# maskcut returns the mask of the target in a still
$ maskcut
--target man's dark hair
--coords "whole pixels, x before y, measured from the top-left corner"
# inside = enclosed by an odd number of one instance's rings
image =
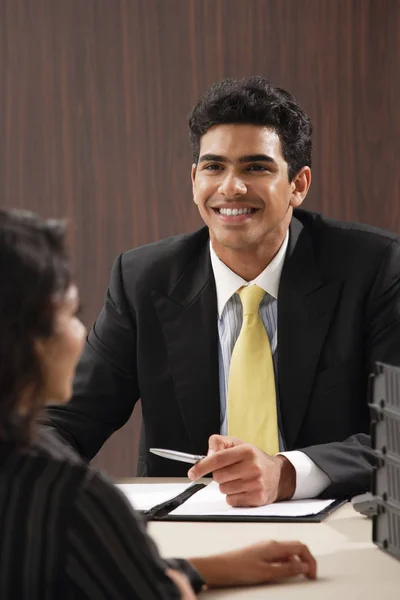
[[[21,211],[0,210],[0,279],[1,283],[0,302],[0,443],[25,443],[29,440],[32,423],[43,400],[43,375],[40,362],[35,349],[35,339],[48,337],[53,333],[54,311],[53,301],[55,297],[62,299],[71,281],[70,269],[64,246],[64,235],[65,225],[63,221],[43,220],[34,214]],[[24,394],[24,410],[22,416],[20,404]]]
[[[197,164],[199,157],[201,137],[213,126],[225,124],[248,124],[268,127],[274,130],[280,139],[283,156],[288,165],[289,182],[290,182],[303,166],[311,166],[312,134],[312,127],[311,120],[299,105],[294,97],[286,91],[273,85],[265,77],[255,76],[247,78],[237,79],[228,78],[212,85],[192,111],[189,117],[189,129],[193,155],[193,162]]]

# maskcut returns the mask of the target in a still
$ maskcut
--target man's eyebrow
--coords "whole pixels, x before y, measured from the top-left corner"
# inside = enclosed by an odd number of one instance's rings
[[[246,155],[239,158],[239,162],[241,163],[254,162],[264,162],[276,164],[276,161],[271,157],[267,155],[263,154],[256,154],[252,155]]]
[[[242,156],[238,159],[239,163],[260,162],[266,162],[272,164],[277,164],[275,160],[271,157],[267,155],[263,154],[255,154],[253,155],[246,155]],[[228,162],[232,162],[222,155],[212,154],[205,154],[200,157],[199,162],[206,162],[206,161],[227,163]]]
[[[213,161],[218,162],[229,162],[227,158],[221,155],[211,154],[205,154],[200,157],[199,162]]]

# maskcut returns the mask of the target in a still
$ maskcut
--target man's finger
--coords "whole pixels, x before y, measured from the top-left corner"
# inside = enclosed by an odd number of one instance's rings
[[[226,436],[215,434],[210,436],[208,444],[210,451],[217,452],[221,450],[233,447],[239,445],[243,444],[243,441],[238,438],[231,436]]]
[[[250,479],[239,478],[228,481],[219,485],[219,488],[222,493],[227,496],[235,494],[244,493],[251,494],[252,492],[256,492],[260,490],[260,485],[258,479]],[[225,471],[227,469],[223,469],[221,472]]]
[[[255,492],[250,493],[246,492],[233,493],[226,496],[226,503],[232,507],[243,508],[253,508],[262,505],[260,494]]]
[[[239,445],[234,447],[219,451],[202,459],[191,468],[188,473],[188,477],[192,480],[196,480],[217,470],[221,469],[239,462],[243,459],[245,452],[246,445],[241,446]]]
[[[228,446],[225,445],[225,436],[215,434],[210,436],[208,443],[209,453],[214,453],[224,449]]]
[[[251,471],[243,461],[241,461],[226,467],[213,471],[213,478],[219,485],[226,483],[237,480],[243,480],[249,481],[256,478]]]

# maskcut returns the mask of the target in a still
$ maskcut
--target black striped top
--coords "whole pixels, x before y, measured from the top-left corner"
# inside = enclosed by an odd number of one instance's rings
[[[78,600],[82,599],[105,600],[139,599],[144,600],[176,599],[180,597],[178,590],[164,572],[167,565],[179,568],[195,581],[197,574],[186,561],[163,561],[155,545],[146,532],[144,522],[134,513],[122,494],[99,473],[89,468],[70,450],[48,432],[43,432],[38,442],[23,450],[0,445],[0,600]]]

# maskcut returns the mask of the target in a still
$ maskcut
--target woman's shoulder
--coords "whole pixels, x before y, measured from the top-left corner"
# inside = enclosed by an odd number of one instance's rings
[[[75,487],[75,501],[88,493],[92,496],[101,498],[116,495],[116,490],[112,481],[107,476],[97,469],[89,466],[63,439],[58,436],[57,431],[49,427],[44,427],[40,429],[39,434],[35,443],[30,450],[30,455],[35,459],[49,463],[51,470],[63,471],[70,486]]]
[[[37,430],[34,438],[29,445],[23,447],[12,444],[3,444],[0,448],[0,478],[3,489],[13,488],[18,495],[28,493],[26,501],[49,501],[52,505],[56,500],[65,506],[66,502],[73,503],[74,498],[86,481],[92,477],[92,469],[81,459],[77,453],[58,437],[57,432],[46,426]]]
[[[106,476],[83,461],[79,455],[63,441],[53,429],[44,427],[37,431],[34,441],[28,446],[24,448],[12,448],[7,452],[3,445],[0,455],[0,483],[3,490],[9,490],[11,496],[17,494],[19,498],[24,498],[24,503],[36,509],[45,504],[52,507],[53,511],[65,516],[76,510],[79,506],[90,502],[107,503],[120,505],[121,499],[116,489]],[[65,524],[68,519],[61,519],[60,524],[63,520]]]
[[[64,462],[72,466],[87,468],[87,464],[82,459],[77,452],[66,443],[58,434],[54,428],[46,426],[42,426],[38,428],[35,439],[26,452],[33,457],[41,457],[46,458],[49,460]]]

